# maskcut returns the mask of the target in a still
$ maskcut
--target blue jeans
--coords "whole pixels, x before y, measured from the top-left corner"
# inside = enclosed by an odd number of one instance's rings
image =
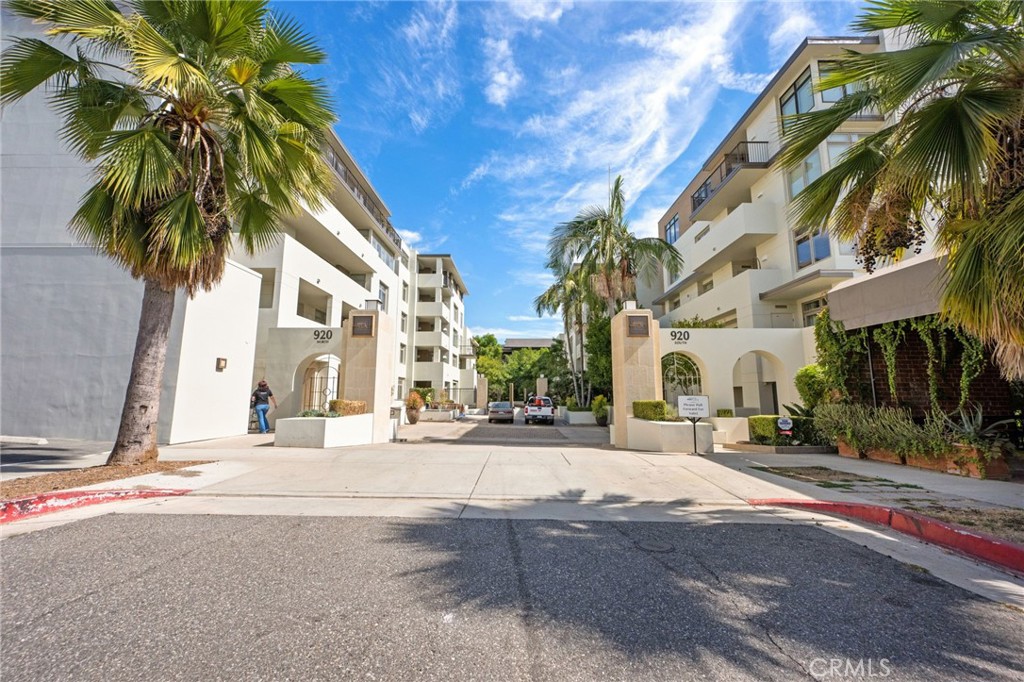
[[[260,433],[267,433],[269,430],[269,426],[266,415],[270,407],[270,404],[257,404],[255,407],[259,425]]]

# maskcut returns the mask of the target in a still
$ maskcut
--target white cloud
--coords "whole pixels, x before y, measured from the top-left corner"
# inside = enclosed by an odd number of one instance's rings
[[[482,44],[487,57],[487,68],[489,83],[485,89],[485,95],[488,102],[504,108],[509,99],[516,93],[523,81],[523,75],[516,66],[508,39],[483,38]]]
[[[421,233],[416,231],[410,230],[398,229],[397,231],[404,241],[410,246],[414,248],[421,242],[423,238]]]
[[[534,322],[555,320],[561,323],[561,318],[559,317],[548,315],[541,316],[533,315],[512,315],[507,317],[507,320],[511,322]]]
[[[461,85],[455,58],[455,35],[458,24],[458,8],[454,0],[439,0],[426,3],[418,3],[409,20],[396,30],[404,48],[386,55],[379,60],[377,76],[370,86],[377,100],[388,102],[388,110],[404,115],[415,132],[420,133],[432,125],[447,118],[461,105]]]
[[[605,68],[588,69],[546,110],[529,117],[521,126],[515,147],[504,153],[493,153],[486,159],[486,173],[508,184],[508,205],[499,208],[499,217],[509,223],[516,251],[543,252],[550,227],[575,215],[583,206],[606,204],[609,178],[621,173],[626,181],[627,202],[633,202],[686,149],[714,105],[720,87],[752,89],[761,76],[735,73],[730,66],[735,27],[743,7],[736,3],[716,3],[700,14],[682,13],[681,23],[658,30],[637,30],[618,37],[617,45],[627,53]],[[640,227],[646,234],[654,231],[647,219]]]
[[[515,16],[524,20],[534,20],[550,22],[557,22],[565,11],[571,9],[575,3],[571,0],[551,2],[546,2],[534,0],[516,0],[508,4],[508,7]]]
[[[778,10],[777,16],[778,21],[769,37],[770,54],[773,60],[780,60],[795,50],[800,42],[807,36],[820,34],[821,30],[812,9],[808,4],[801,2],[786,2],[777,4]]]

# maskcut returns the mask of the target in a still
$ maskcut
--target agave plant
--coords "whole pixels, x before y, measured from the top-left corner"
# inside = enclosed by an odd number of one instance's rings
[[[957,443],[972,447],[990,456],[994,456],[1013,448],[1007,427],[1014,423],[1013,419],[1000,420],[986,425],[981,406],[969,402],[951,414],[943,415],[943,427]]]

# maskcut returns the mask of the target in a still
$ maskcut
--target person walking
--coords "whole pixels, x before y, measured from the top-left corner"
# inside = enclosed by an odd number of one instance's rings
[[[266,434],[269,430],[269,425],[267,419],[267,413],[271,405],[277,410],[277,404],[273,394],[265,380],[260,380],[257,387],[251,395],[251,406],[255,409],[258,419],[260,434]]]

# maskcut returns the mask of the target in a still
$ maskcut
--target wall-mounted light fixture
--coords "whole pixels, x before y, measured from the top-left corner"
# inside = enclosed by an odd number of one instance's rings
[[[227,365],[227,358],[218,357],[216,360],[216,371],[221,372],[225,370]]]

